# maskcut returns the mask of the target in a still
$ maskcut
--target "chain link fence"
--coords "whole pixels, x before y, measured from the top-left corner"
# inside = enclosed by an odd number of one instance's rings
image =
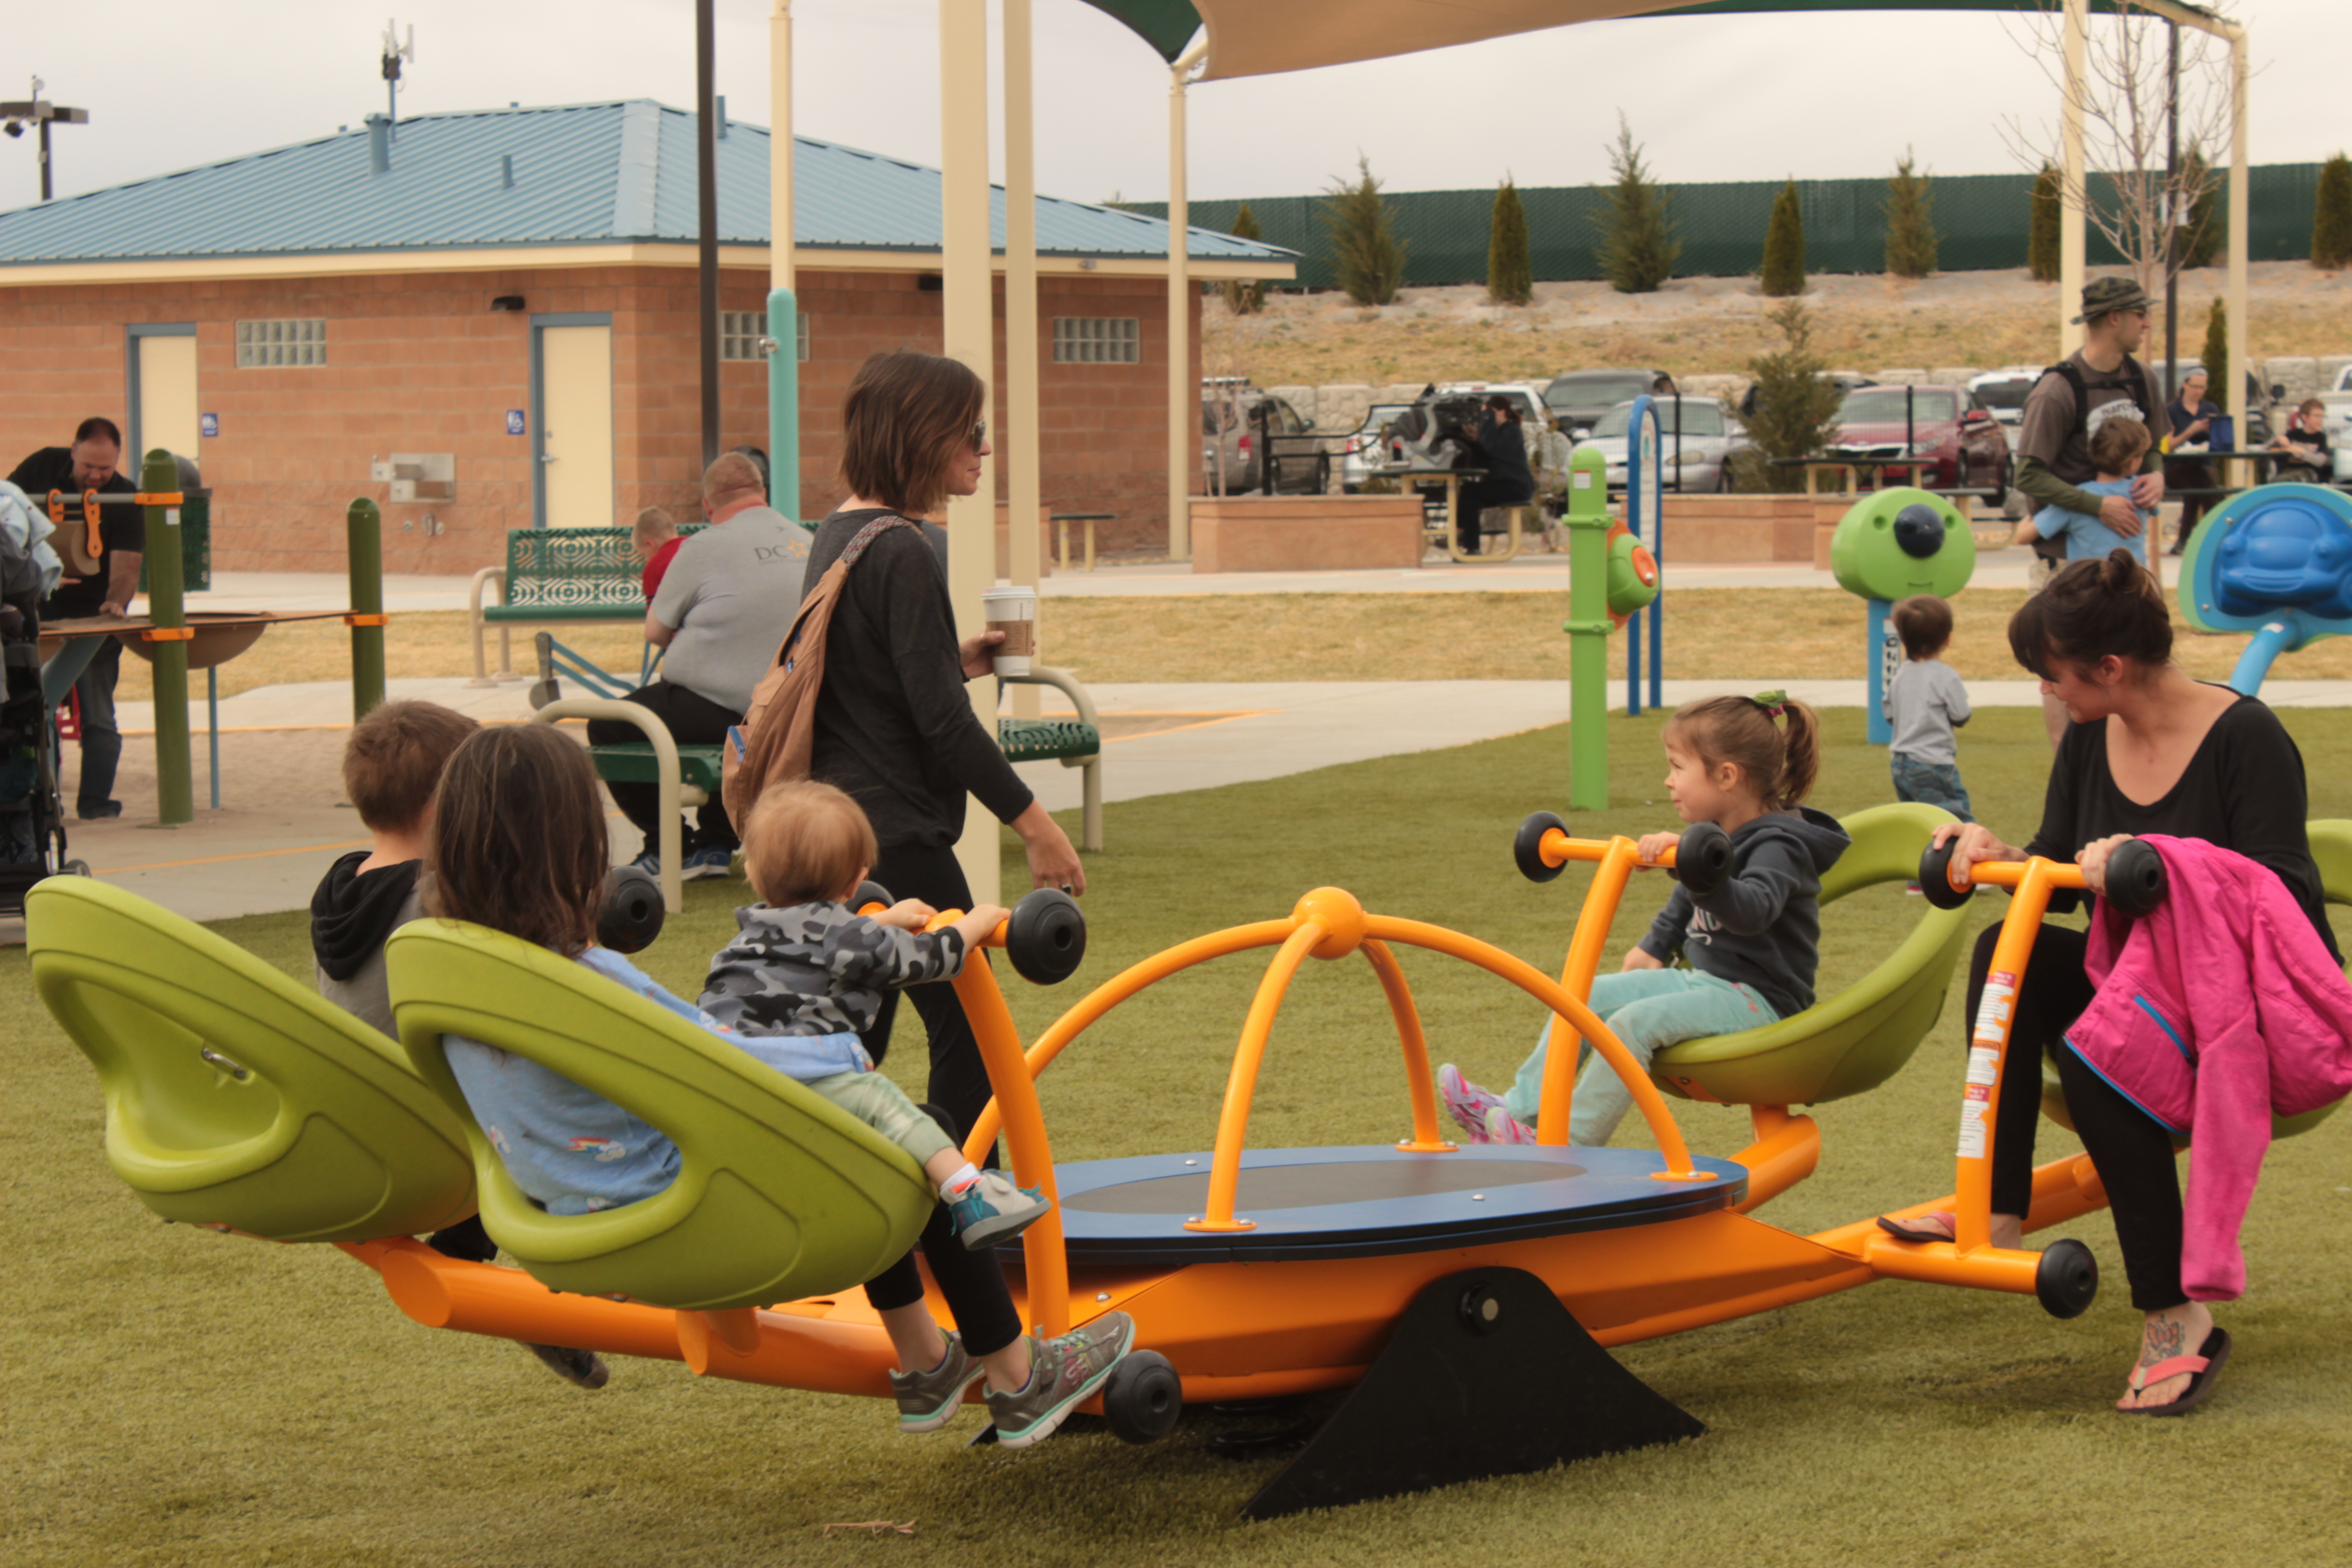
[[[2019,174],[1933,177],[1931,216],[1939,239],[1938,267],[1947,271],[1999,269],[2026,265],[2032,175]],[[1739,277],[1756,272],[1779,181],[1666,185],[1681,247],[1675,271],[1683,277]],[[1406,247],[1406,287],[1485,282],[1493,190],[1397,193],[1387,195],[1395,233]],[[1884,271],[1885,180],[1799,181],[1808,272],[1865,275]],[[1532,274],[1539,281],[1592,280],[1604,277],[1598,253],[1609,208],[1607,186],[1521,188],[1529,230]],[[2249,252],[2252,260],[2300,260],[2309,256],[2319,163],[2261,165],[2249,169]],[[1190,218],[1196,226],[1226,231],[1243,205],[1250,205],[1265,243],[1300,251],[1297,286],[1312,289],[1336,288],[1319,195],[1192,202]],[[2091,265],[2116,265],[2123,258],[2094,226],[2086,237]],[[1131,209],[1165,218],[1166,205],[1136,203]],[[2225,171],[2216,213],[2227,212]]]

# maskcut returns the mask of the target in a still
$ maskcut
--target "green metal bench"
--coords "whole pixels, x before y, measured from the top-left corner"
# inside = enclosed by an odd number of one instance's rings
[[[999,718],[998,742],[1011,763],[1055,760],[1082,770],[1082,850],[1099,851],[1103,846],[1101,814],[1100,734],[1098,718],[1088,693],[1070,671],[1034,666],[1029,675],[1000,678],[1006,682],[1052,686],[1069,698],[1077,713],[1076,720]]]
[[[520,678],[512,669],[510,640],[513,626],[600,622],[641,622],[646,612],[640,569],[628,528],[509,531],[506,563],[478,570],[468,589],[474,685]],[[494,675],[487,668],[485,635],[491,625],[499,628],[499,668]],[[499,589],[499,603],[485,605],[484,588],[494,582]],[[702,523],[679,528],[681,538],[700,531]]]

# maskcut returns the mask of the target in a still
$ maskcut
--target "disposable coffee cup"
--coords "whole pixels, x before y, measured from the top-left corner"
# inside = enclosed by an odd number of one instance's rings
[[[1034,587],[1001,580],[982,595],[987,630],[1003,633],[1003,640],[993,647],[993,673],[999,677],[1030,675],[1035,649],[1037,596]]]

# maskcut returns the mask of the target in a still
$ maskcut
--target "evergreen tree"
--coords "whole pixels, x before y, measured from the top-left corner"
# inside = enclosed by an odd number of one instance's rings
[[[1895,174],[1887,181],[1887,195],[1883,209],[1886,226],[1885,264],[1887,274],[1906,279],[1924,279],[1935,271],[1937,258],[1937,238],[1931,219],[1932,195],[1931,177],[1917,173],[1913,153],[1907,147],[1904,158],[1898,162]]]
[[[2210,308],[2201,358],[2208,375],[2209,396],[2225,407],[2229,406],[2231,368],[2229,357],[2229,333],[2225,301],[2218,297]]]
[[[1821,373],[1827,367],[1811,345],[1811,318],[1800,300],[1790,300],[1766,318],[1784,334],[1783,348],[1748,362],[1757,396],[1755,414],[1746,421],[1754,447],[1734,458],[1735,481],[1738,489],[1792,491],[1803,489],[1801,469],[1772,467],[1769,458],[1815,456],[1824,449],[1834,435],[1841,394]]]
[[[1608,216],[1601,224],[1604,236],[1599,257],[1605,275],[1617,292],[1636,293],[1655,291],[1671,277],[1679,250],[1669,212],[1669,198],[1646,170],[1622,110],[1621,132],[1615,144],[1607,149],[1614,180]]]
[[[1235,316],[1255,313],[1263,308],[1266,287],[1263,279],[1249,281],[1231,280],[1223,285],[1224,297],[1229,309]],[[1235,216],[1229,232],[1235,237],[1251,240],[1262,238],[1261,230],[1249,205],[1244,201]]]
[[[2031,198],[2028,267],[2032,281],[2057,282],[2061,272],[2061,247],[2060,174],[2055,166],[2045,163],[2034,181]]]
[[[2311,256],[2314,266],[2331,271],[2352,264],[2352,161],[2340,152],[2322,167],[2316,188]]]
[[[1321,205],[1331,247],[1333,268],[1340,287],[1358,305],[1384,306],[1394,301],[1404,271],[1405,247],[1393,235],[1390,207],[1381,194],[1381,182],[1370,173],[1368,158],[1360,153],[1360,177],[1355,183],[1336,179]]]
[[[2178,269],[2201,268],[2215,264],[2228,237],[2221,204],[2221,178],[2210,170],[2200,150],[2191,148],[2185,156],[2181,167],[2182,189],[2189,194],[2189,221],[2179,232]]]
[[[1527,305],[1532,302],[1532,282],[1528,232],[1523,205],[1512,179],[1507,177],[1499,187],[1493,205],[1490,227],[1487,286],[1491,301],[1506,305]]]
[[[1769,220],[1760,269],[1760,290],[1766,297],[1783,298],[1802,295],[1806,286],[1806,258],[1801,211],[1797,188],[1791,176],[1775,200]]]

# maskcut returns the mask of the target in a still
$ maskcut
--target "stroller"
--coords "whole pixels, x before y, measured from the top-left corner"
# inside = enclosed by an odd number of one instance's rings
[[[44,877],[59,870],[88,875],[86,864],[66,859],[67,840],[55,766],[53,714],[43,691],[38,641],[38,606],[45,587],[46,523],[13,486],[0,485],[0,918],[21,917],[26,890]]]

